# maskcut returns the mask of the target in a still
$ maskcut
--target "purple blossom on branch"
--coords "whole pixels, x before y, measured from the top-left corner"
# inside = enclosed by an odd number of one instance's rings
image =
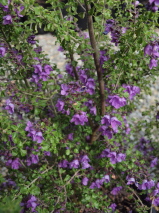
[[[32,164],[37,164],[39,161],[38,155],[31,154],[27,159],[26,162],[27,162],[27,166],[30,166]]]
[[[13,169],[18,169],[22,166],[21,165],[19,158],[14,158],[16,159],[10,159],[6,162],[6,166],[9,166]]]
[[[4,47],[0,47],[0,57],[4,57],[4,56],[6,52],[6,48]]]
[[[8,112],[9,114],[13,114],[14,112],[14,104],[9,100],[11,99],[7,99],[6,101],[6,105],[5,108]]]
[[[123,97],[119,97],[118,95],[115,95],[107,97],[109,98],[109,103],[114,107],[117,109],[119,109],[121,107],[125,106],[126,104],[127,103],[125,98]]]
[[[31,207],[31,212],[35,212],[36,207],[38,206],[37,202],[37,198],[35,196],[31,195],[27,198],[25,199],[24,200],[24,201],[20,203],[20,206],[23,206],[24,210],[23,208],[20,213],[24,213],[27,212]]]
[[[155,167],[156,166],[158,162],[158,158],[157,157],[155,158],[151,161],[150,167]]]
[[[137,187],[141,190],[145,190],[150,189],[155,186],[155,184],[153,180],[147,181],[149,180],[144,180],[142,184],[138,186],[140,187]]]
[[[12,24],[12,16],[11,15],[7,15],[3,17],[3,25],[8,25]]]
[[[88,116],[87,118],[86,112],[80,111],[82,112],[78,112],[80,113],[74,115],[71,120],[70,122],[74,122],[76,126],[77,125],[85,125],[86,122],[88,122]]]
[[[63,110],[65,104],[62,100],[58,99],[57,104],[55,105],[59,112]]]
[[[87,184],[88,186],[88,182],[90,180],[86,177],[85,176],[82,180],[82,184],[86,186]]]
[[[124,83],[123,87],[127,90],[124,90],[124,92],[128,92],[129,94],[129,99],[132,100],[133,100],[133,99],[135,95],[140,93],[140,88],[136,86],[125,85]]]
[[[113,203],[108,207],[111,208],[114,212],[117,206],[115,203]]]
[[[27,42],[33,45],[34,44],[36,44],[36,41],[33,39],[35,39],[35,35],[31,35],[27,38]]]
[[[122,189],[124,187],[120,186],[118,187],[114,187],[110,193],[113,195],[117,195]]]

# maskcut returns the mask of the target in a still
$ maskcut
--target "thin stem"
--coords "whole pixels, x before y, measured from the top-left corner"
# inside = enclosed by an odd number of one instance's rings
[[[96,68],[98,79],[99,86],[100,102],[101,110],[100,114],[102,117],[105,113],[105,100],[104,87],[104,83],[102,75],[102,71],[100,67],[98,51],[96,46],[96,42],[94,34],[93,22],[92,17],[89,13],[90,9],[91,9],[90,5],[87,4],[87,0],[84,1],[85,3],[87,17],[88,27],[89,32],[90,40],[91,45],[94,52],[93,54],[94,62]]]

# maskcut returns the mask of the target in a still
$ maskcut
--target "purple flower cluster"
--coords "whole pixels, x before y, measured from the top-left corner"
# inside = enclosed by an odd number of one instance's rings
[[[133,100],[133,99],[135,95],[140,93],[140,88],[136,86],[126,85],[124,84],[122,87],[126,89],[126,90],[123,91],[129,93],[129,99],[132,100]]]
[[[65,102],[59,99],[58,100],[56,105],[55,105],[60,113],[61,110],[62,112],[65,104]]]
[[[15,158],[15,159],[10,158],[6,163],[6,166],[8,166],[12,168],[13,169],[18,169],[22,166],[21,165],[19,158]]]
[[[153,180],[147,181],[149,180],[145,180],[141,183],[143,184],[141,184],[137,187],[141,190],[146,190],[150,189],[155,186],[155,182]]]
[[[145,56],[148,55],[152,58],[150,58],[149,68],[152,69],[153,67],[157,67],[158,65],[158,60],[157,60],[159,56],[159,47],[158,42],[154,42],[156,41],[152,42],[151,43],[146,45],[144,49],[144,54]]]
[[[9,25],[13,23],[13,17],[16,18],[19,18],[24,16],[20,14],[24,9],[24,6],[20,5],[21,6],[15,6],[14,10],[17,16],[18,17],[15,17],[15,15],[8,14],[4,16],[3,15],[3,20],[2,24],[5,25]],[[10,13],[10,11],[9,7],[10,1],[8,1],[8,5],[4,5],[0,4],[1,9],[2,7],[3,12],[8,13]]]
[[[78,72],[80,81],[76,82],[71,82],[68,84],[61,84],[61,95],[68,96],[66,95],[78,94],[84,91],[87,93],[91,95],[93,95],[95,91],[95,80],[93,78],[89,78],[87,75],[85,70],[80,69],[80,67],[76,67],[76,69]],[[67,72],[72,76],[74,76],[72,65],[68,64],[67,63],[66,68]]]
[[[10,179],[8,179],[0,185],[0,190],[7,188],[15,188],[16,187],[16,183]]]
[[[27,42],[33,45],[34,44],[36,44],[36,41],[33,39],[35,39],[35,35],[31,35],[27,38]]]
[[[0,57],[4,57],[6,53],[6,48],[1,44],[0,43],[1,48],[0,46]]]
[[[113,164],[117,164],[116,163],[124,161],[126,157],[126,155],[122,153],[117,154],[117,153],[113,151],[113,152],[109,150],[111,149],[106,149],[104,150],[103,150],[100,156],[102,158],[106,157],[110,158],[110,162]]]
[[[149,1],[146,6],[147,9],[153,11],[154,12],[158,11],[159,1],[159,0],[149,0]]]
[[[155,167],[158,163],[158,158],[157,157],[155,158],[151,161],[150,167]]]
[[[31,154],[27,159],[26,162],[28,167],[29,166],[33,164],[37,164],[39,162],[39,158],[38,155]]]
[[[70,122],[74,122],[75,125],[85,125],[86,122],[88,122],[88,118],[86,112],[81,111],[81,112],[75,114],[72,118]]]
[[[135,184],[137,188],[139,185],[139,184],[135,179],[134,177],[128,176],[126,178],[127,182],[128,180],[127,185],[131,185]]]
[[[90,187],[89,188],[93,189],[98,188],[102,188],[100,187],[104,184],[102,183],[106,183],[110,182],[110,178],[109,175],[105,175],[104,177],[100,179],[96,179],[96,181],[91,183]]]
[[[114,95],[112,96],[108,96],[109,102],[113,107],[117,109],[126,105],[127,103],[125,98],[123,97],[119,97],[118,95]]]
[[[47,81],[48,78],[50,74],[50,71],[52,71],[52,69],[50,65],[47,65],[47,64],[42,67],[42,65],[40,64],[36,64],[38,65],[33,65],[34,69],[34,75],[33,73],[31,81],[37,84],[41,78],[42,81]]]
[[[111,38],[112,38],[111,42],[114,43],[115,43],[116,47],[118,45],[119,41],[119,39],[122,33],[126,33],[127,28],[126,30],[126,28],[117,26],[117,24],[115,20],[111,19],[109,19],[108,21],[107,19],[105,26],[105,30],[103,34],[107,35],[110,31],[111,33]]]
[[[106,55],[107,51],[105,50],[101,50],[100,53],[100,63],[101,69],[102,67],[104,63],[104,62],[109,60],[109,56]]]
[[[15,8],[14,10],[16,13],[18,18],[19,17],[20,18],[24,16],[20,14],[25,8],[23,5],[19,5],[21,6]]]
[[[7,110],[9,114],[13,114],[14,112],[14,104],[9,100],[11,99],[7,99],[6,102],[5,110]]]
[[[111,208],[114,212],[117,206],[115,203],[113,203],[108,207]]]
[[[80,167],[80,163],[82,167],[82,169],[86,169],[91,167],[90,163],[89,165],[90,160],[87,155],[84,155],[79,158],[81,159],[74,159],[73,161],[69,162],[66,160],[61,161],[58,165],[59,167],[64,168],[68,168],[73,169],[71,168],[76,168],[76,169]]]
[[[102,132],[102,135],[107,136],[110,140],[113,136],[113,133],[117,133],[118,131],[118,126],[122,125],[121,124],[121,122],[115,117],[110,117],[110,115],[106,115],[102,118],[101,123],[102,125],[99,130]]]
[[[114,187],[110,193],[113,195],[118,195],[118,194],[122,189],[124,187],[120,186],[118,187]]]
[[[3,25],[8,25],[12,24],[12,16],[11,15],[7,15],[3,17]]]
[[[73,77],[74,77],[74,74],[72,65],[69,63],[67,63],[65,67],[67,73]]]
[[[90,111],[91,114],[96,115],[97,113],[96,105],[95,107],[94,104],[92,100],[88,100],[88,101],[83,104],[88,107]]]
[[[29,121],[28,120],[27,125],[25,129],[25,131],[29,132],[27,136],[31,137],[33,141],[36,141],[37,143],[41,143],[44,139],[41,131],[36,130],[33,126],[33,124]]]
[[[38,205],[37,200],[37,198],[35,196],[31,195],[29,197],[24,199],[24,201],[19,205],[23,207],[23,208],[20,213],[24,213],[30,210],[31,208],[31,212],[37,212],[35,210]]]
[[[85,176],[82,180],[82,184],[86,186],[87,184],[88,186],[88,182],[90,180],[86,177]]]

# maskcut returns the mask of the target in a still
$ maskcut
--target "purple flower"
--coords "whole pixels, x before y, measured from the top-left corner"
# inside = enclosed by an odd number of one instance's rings
[[[27,125],[25,129],[25,131],[29,131],[29,132],[33,130],[33,124],[29,121],[27,121]]]
[[[69,164],[69,162],[68,161],[64,159],[64,160],[59,163],[58,166],[62,168],[67,168]]]
[[[152,200],[152,204],[155,206],[159,206],[159,197],[157,197],[157,198]]]
[[[37,143],[41,143],[44,139],[42,133],[43,132],[35,132],[35,134],[33,134],[33,141],[37,141]]]
[[[158,158],[157,157],[155,158],[151,161],[151,163],[150,167],[155,167],[156,166],[158,162]]]
[[[68,95],[68,89],[69,89],[67,85],[65,84],[61,84],[61,95]]]
[[[11,15],[7,15],[3,17],[3,25],[12,24],[12,16]]]
[[[67,73],[72,76],[74,76],[73,68],[71,64],[67,63],[69,64],[66,64],[65,68]]]
[[[13,169],[19,169],[20,165],[21,167],[21,162],[20,164],[19,158],[14,158],[16,159],[10,159],[6,162],[6,166],[9,166]]]
[[[145,179],[141,185],[139,185],[139,189],[142,190],[146,190],[152,188],[154,185],[155,187],[155,184],[153,180],[148,181],[146,180]]]
[[[73,134],[75,133],[70,133],[69,135],[68,133],[67,139],[72,141],[73,139]]]
[[[0,47],[0,57],[4,57],[4,56],[6,52],[6,48],[4,47]]]
[[[127,181],[127,185],[130,185],[135,184],[135,178],[131,177],[131,178],[128,177],[126,178],[128,182]]]
[[[33,45],[34,44],[36,44],[36,41],[33,39],[35,39],[35,35],[31,35],[27,38],[27,42]]]
[[[126,100],[123,96],[122,98],[116,95],[112,95],[114,96],[109,96],[109,103],[114,107],[117,109],[126,105]]]
[[[113,30],[113,29],[115,22],[113,19],[108,19],[106,22],[105,26],[105,30],[104,34],[106,35]]]
[[[87,162],[90,162],[90,160],[87,155],[85,155],[80,158],[80,162],[82,165],[82,169],[86,169],[91,167],[91,165]]]
[[[117,157],[117,153],[115,152],[111,152],[106,156],[109,157],[112,164],[116,164],[118,162]]]
[[[111,152],[110,149],[106,149],[104,150],[103,150],[100,156],[101,158],[106,157],[108,157],[108,154]]]
[[[120,187],[114,187],[112,191],[111,192],[112,195],[116,195],[122,190],[122,186],[118,186]]]
[[[102,183],[106,183],[110,182],[110,178],[109,175],[105,175],[101,180]]]
[[[26,162],[27,162],[27,166],[30,166],[32,164],[37,164],[39,161],[38,155],[31,154],[27,159]]]
[[[106,115],[102,118],[101,123],[102,124],[108,126],[111,124],[111,119],[110,115]]]
[[[110,115],[106,115],[102,118],[101,123],[102,124],[107,126],[101,126],[100,131],[102,131],[103,135],[107,135],[110,139],[111,138],[112,132],[109,128],[108,130],[108,127],[111,127],[116,134],[118,130],[118,126],[122,124],[121,123],[116,117],[112,117],[111,119]]]
[[[36,201],[37,201],[36,197],[32,195],[31,196],[30,198],[27,202],[27,206],[26,204],[27,208],[31,208],[32,211],[34,211],[37,205]]]
[[[8,5],[4,5],[0,4],[0,7],[2,7],[4,12],[9,13],[10,12],[9,7]]]
[[[46,64],[45,66],[44,64],[44,72],[48,75],[50,75],[50,73],[53,69],[52,68],[50,65]]]
[[[6,100],[6,104],[5,108],[8,112],[9,114],[13,114],[14,112],[14,104],[12,104],[12,102],[8,99]]]
[[[100,63],[101,67],[104,63],[104,62],[109,60],[109,58],[106,54],[106,52],[107,51],[103,50],[101,51],[100,52]]]
[[[114,203],[113,203],[108,207],[110,208],[114,211],[116,209],[117,205]]]
[[[109,157],[112,164],[116,164],[117,162],[121,162],[125,160],[126,156],[126,155],[121,153],[117,154],[116,152],[109,152],[106,157]]]
[[[34,69],[34,73],[41,74],[42,72],[42,66],[39,64],[35,65],[33,65]]]
[[[88,123],[88,118],[86,114],[87,113],[82,111],[78,114],[75,114],[71,120],[70,122],[74,122],[76,126],[77,125],[84,125],[87,121]]]
[[[120,152],[117,156],[117,162],[121,162],[125,160],[126,156],[125,154],[121,153]]]
[[[22,17],[24,16],[20,14],[24,9],[26,7],[22,6],[18,7],[20,8],[15,8],[14,10],[16,13],[18,17]]]
[[[57,50],[61,52],[65,51],[64,50],[62,46],[59,46],[59,48]]]
[[[157,67],[158,66],[157,62],[159,62],[157,60],[152,58],[151,60],[150,58],[149,68],[152,69],[153,67]]]
[[[59,99],[58,100],[56,105],[55,105],[57,108],[59,112],[63,110],[65,103]]]
[[[88,80],[87,78],[86,88],[86,92],[90,94],[90,95],[94,94],[95,88],[95,80],[91,78],[89,78]]]
[[[132,100],[133,99],[135,95],[140,93],[140,88],[136,86],[124,85],[122,86],[127,89],[123,91],[126,92],[130,93],[129,94],[129,99]]]
[[[144,55],[151,55],[152,53],[153,46],[151,44],[147,44],[144,49]]]
[[[50,151],[44,151],[44,155],[47,156],[51,156],[51,155]]]
[[[118,131],[118,126],[122,125],[121,124],[121,123],[116,117],[112,117],[111,120],[111,126],[115,133],[119,132]]]
[[[69,167],[70,169],[73,168],[79,168],[79,166],[80,164],[78,159],[77,159],[73,160],[73,161],[69,163]]]
[[[96,106],[94,106],[90,108],[90,113],[94,115],[98,114],[97,113],[97,111]]]
[[[86,177],[85,176],[82,180],[82,184],[86,186],[87,184],[88,186],[88,182],[90,180]]]

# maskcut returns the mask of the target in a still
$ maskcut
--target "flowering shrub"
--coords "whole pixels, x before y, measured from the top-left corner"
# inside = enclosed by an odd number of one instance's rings
[[[71,0],[66,3],[69,17],[63,17],[61,10],[65,7],[63,1],[53,0],[46,1],[52,6],[52,10],[44,9],[33,0],[3,1],[0,5],[0,21],[1,25],[0,48],[0,61],[2,73],[4,80],[1,84],[2,109],[0,113],[1,124],[0,129],[0,153],[1,159],[0,164],[8,170],[6,176],[0,174],[0,211],[9,212],[7,203],[14,212],[105,212],[146,212],[153,207],[158,208],[159,204],[158,159],[158,147],[157,140],[152,140],[152,130],[158,127],[158,111],[154,116],[151,122],[146,124],[145,136],[140,138],[139,132],[146,123],[139,120],[136,124],[129,123],[127,119],[130,113],[135,110],[135,104],[140,92],[147,89],[150,77],[158,74],[158,67],[159,47],[157,35],[154,31],[158,17],[158,0],[151,0],[144,6],[138,1],[126,1],[124,11],[120,10],[120,3],[116,1],[108,1],[106,6],[103,1],[75,1]],[[34,35],[42,24],[46,25],[45,30],[54,32],[60,44],[59,50],[65,53],[67,60],[65,72],[61,73],[57,68],[56,63],[52,66],[47,58],[42,52]],[[84,11],[82,15],[86,15],[88,23],[88,33],[80,31],[76,23],[77,7],[79,3]],[[74,57],[75,53],[79,55],[79,60],[83,63],[80,67]],[[117,8],[116,19],[112,17],[111,12],[114,7]],[[20,18],[26,14],[28,18],[27,22],[22,23]],[[94,4],[94,8],[90,6],[90,2]],[[93,24],[93,14],[95,19]],[[29,27],[30,23],[33,29]]]

